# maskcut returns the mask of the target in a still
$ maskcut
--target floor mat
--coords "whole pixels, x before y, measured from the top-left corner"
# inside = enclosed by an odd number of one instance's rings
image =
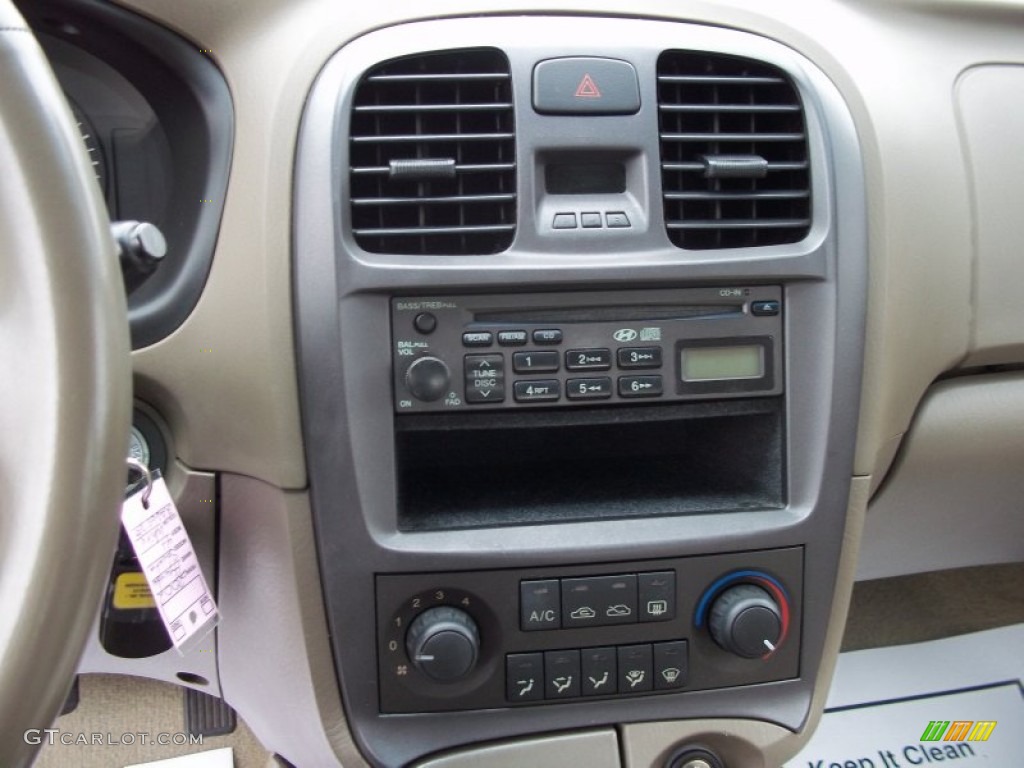
[[[1011,768],[1024,765],[1024,624],[927,642],[841,654],[824,716],[814,736],[801,753],[787,763],[785,768],[908,768],[948,763],[957,767]]]
[[[181,687],[151,680],[126,676],[89,674],[80,676],[80,704],[76,710],[58,718],[52,727],[54,732],[41,735],[43,746],[34,768],[115,768],[226,747],[232,747],[234,768],[267,768],[269,755],[240,718],[235,731],[229,735],[204,737],[201,743],[185,732],[183,699]]]

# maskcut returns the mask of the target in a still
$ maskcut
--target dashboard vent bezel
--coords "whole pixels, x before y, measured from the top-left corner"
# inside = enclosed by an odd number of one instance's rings
[[[658,113],[663,205],[666,233],[674,245],[691,251],[778,245],[800,242],[809,234],[812,222],[811,168],[805,109],[798,90],[785,71],[765,62],[734,55],[700,51],[663,50],[657,64]]]
[[[350,207],[352,232],[357,244],[366,252],[401,255],[490,255],[509,249],[516,231],[517,190],[515,120],[511,70],[507,56],[496,48],[466,48],[415,54],[382,62],[366,72],[356,88],[352,104],[349,140]]]

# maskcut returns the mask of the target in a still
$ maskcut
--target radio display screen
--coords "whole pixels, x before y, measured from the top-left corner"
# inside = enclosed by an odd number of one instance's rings
[[[764,376],[764,347],[758,344],[748,345],[685,347],[681,352],[681,375],[684,382],[717,381],[741,379],[756,379]]]
[[[556,195],[569,194],[617,194],[625,191],[625,166],[620,163],[574,163],[572,164],[548,164],[545,169],[545,187],[548,194]]]

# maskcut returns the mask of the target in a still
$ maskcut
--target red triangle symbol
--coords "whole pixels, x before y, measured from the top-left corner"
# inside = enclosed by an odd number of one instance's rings
[[[593,79],[589,74],[585,74],[580,83],[575,93],[576,98],[590,98],[597,99],[602,98],[602,94]]]

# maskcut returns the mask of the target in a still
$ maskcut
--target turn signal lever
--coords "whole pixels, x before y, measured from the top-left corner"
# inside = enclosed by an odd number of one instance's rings
[[[111,222],[111,233],[120,251],[120,263],[127,294],[132,291],[154,272],[167,254],[166,240],[158,227],[150,223],[130,220],[126,221]]]

